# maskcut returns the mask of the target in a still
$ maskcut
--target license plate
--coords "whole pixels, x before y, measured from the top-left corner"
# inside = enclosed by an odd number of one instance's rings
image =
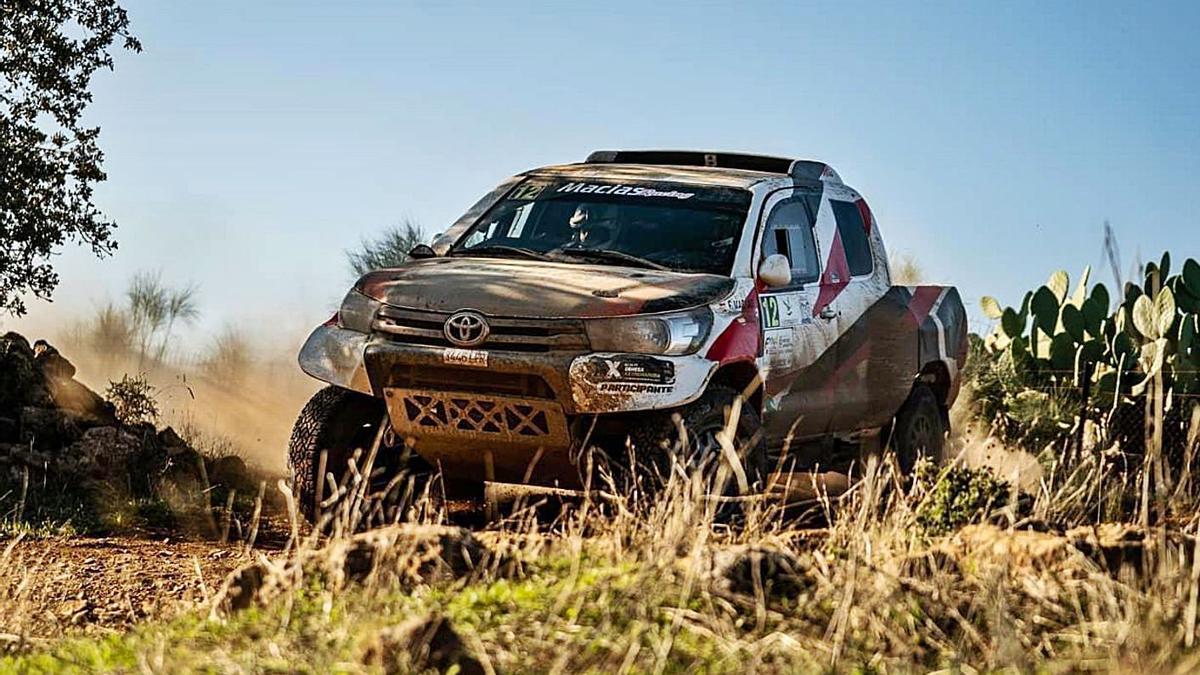
[[[454,365],[460,365],[476,367],[487,367],[488,363],[488,352],[483,350],[460,349],[456,348],[448,348],[443,351],[442,358],[444,363]]]

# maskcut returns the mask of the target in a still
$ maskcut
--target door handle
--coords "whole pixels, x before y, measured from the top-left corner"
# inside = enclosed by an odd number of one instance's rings
[[[838,314],[836,310],[831,306],[827,306],[820,311],[819,317],[827,321],[836,318]]]

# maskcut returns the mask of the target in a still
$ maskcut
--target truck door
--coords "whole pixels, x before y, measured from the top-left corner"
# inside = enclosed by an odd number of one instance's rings
[[[910,363],[894,352],[895,343],[909,344],[911,337],[899,328],[896,303],[879,303],[890,287],[882,244],[866,202],[852,190],[828,190],[818,215],[816,231],[828,245],[825,254],[825,266],[815,312],[819,315],[832,315],[836,330],[835,360],[826,374],[825,394],[832,402],[830,432],[850,432],[878,425],[879,412],[872,408],[875,387],[894,383],[908,387]],[[886,418],[896,411],[882,412]],[[897,373],[883,371],[898,368]]]
[[[824,433],[829,427],[832,401],[819,394],[820,379],[811,377],[813,368],[828,353],[836,338],[836,324],[829,318],[814,315],[813,309],[820,295],[821,263],[820,249],[813,226],[821,193],[799,189],[788,189],[772,193],[764,206],[759,260],[776,253],[786,255],[791,265],[791,279],[788,286],[763,290],[760,296],[760,317],[763,333],[763,352],[760,358],[760,372],[764,373],[765,429],[770,446],[787,448],[793,440]]]

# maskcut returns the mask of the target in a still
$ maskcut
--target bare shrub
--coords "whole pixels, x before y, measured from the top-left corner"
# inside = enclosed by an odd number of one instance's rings
[[[132,278],[126,292],[128,307],[127,311],[132,323],[140,362],[150,359],[161,361],[166,355],[176,323],[191,323],[199,317],[198,300],[198,287],[194,285],[173,288],[163,283],[160,272],[148,272],[142,271]]]
[[[202,363],[205,372],[215,379],[225,384],[234,385],[241,383],[247,376],[254,363],[254,355],[251,343],[244,333],[233,327],[227,325],[212,341]]]
[[[360,276],[374,270],[396,266],[408,261],[408,252],[417,245],[424,242],[425,236],[422,228],[411,220],[406,219],[399,224],[388,228],[378,238],[362,241],[358,249],[346,251],[348,265],[355,276]]]
[[[132,377],[126,374],[119,382],[110,382],[105,394],[106,399],[114,405],[116,417],[123,424],[130,425],[155,422],[159,416],[158,404],[155,397],[156,389],[141,375]]]
[[[892,284],[911,286],[918,285],[926,281],[926,276],[924,270],[915,256],[910,253],[900,253],[891,255],[889,263]]]

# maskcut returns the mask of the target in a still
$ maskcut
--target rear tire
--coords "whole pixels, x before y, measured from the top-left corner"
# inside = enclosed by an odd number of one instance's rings
[[[653,491],[663,489],[676,465],[681,465],[689,476],[701,471],[707,482],[715,479],[719,466],[730,466],[716,438],[716,433],[726,428],[729,414],[736,399],[741,398],[741,393],[725,386],[711,386],[698,400],[677,410],[648,415],[643,424],[636,425],[630,434],[637,456],[638,480]],[[760,418],[748,401],[742,398],[733,443],[751,490],[759,489],[765,483],[769,468]],[[734,473],[729,483],[720,487],[722,494],[731,495],[740,492]],[[680,423],[686,435],[686,443],[680,432]]]
[[[947,431],[942,408],[929,386],[922,384],[915,387],[904,404],[896,415],[890,436],[890,446],[896,457],[897,463],[902,474],[909,475],[919,459],[925,457],[938,464],[942,462],[944,455],[945,436]]]
[[[372,445],[380,425],[386,418],[386,407],[383,401],[357,392],[334,386],[329,386],[315,393],[302,410],[294,425],[289,444],[289,467],[292,478],[292,487],[301,513],[310,523],[315,521],[319,504],[325,494],[329,494],[331,487],[321,475],[321,454],[325,454],[324,475],[332,474],[339,483],[345,479],[351,458],[356,450],[361,450],[364,460]],[[376,465],[382,465],[383,454],[382,447]]]

